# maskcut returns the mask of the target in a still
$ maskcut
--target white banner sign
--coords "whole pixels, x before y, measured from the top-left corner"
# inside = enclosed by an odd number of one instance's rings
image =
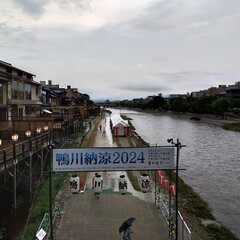
[[[127,170],[143,170],[166,169],[175,169],[174,158],[174,147],[151,147],[147,148],[90,148],[68,149],[53,149],[53,171],[58,172],[64,172],[87,171],[104,171]]]
[[[46,232],[41,228],[36,235],[37,239],[39,240],[43,240],[46,235]]]

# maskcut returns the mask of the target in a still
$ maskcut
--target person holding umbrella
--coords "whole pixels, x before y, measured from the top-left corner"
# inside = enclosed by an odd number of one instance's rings
[[[132,217],[133,218],[130,218],[123,222],[119,229],[119,233],[122,233],[123,231],[123,240],[131,240],[131,233],[132,233],[130,228],[132,225],[132,224],[136,219]]]

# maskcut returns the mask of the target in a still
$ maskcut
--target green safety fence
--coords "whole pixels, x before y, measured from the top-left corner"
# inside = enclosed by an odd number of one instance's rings
[[[37,231],[37,234],[42,228],[46,233],[46,237],[45,235],[44,239],[48,240],[50,235],[50,217],[48,212],[47,211],[44,215],[44,216]],[[57,217],[61,218],[61,207],[59,203],[57,201],[53,209],[52,216],[52,221],[53,227],[55,222],[57,218]],[[35,235],[34,239],[38,239]]]

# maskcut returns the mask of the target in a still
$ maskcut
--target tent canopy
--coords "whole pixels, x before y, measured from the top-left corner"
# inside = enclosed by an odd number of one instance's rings
[[[125,120],[121,118],[122,117],[118,114],[115,114],[110,117],[112,123],[112,127],[118,127],[122,126],[125,127],[129,127],[128,121]]]

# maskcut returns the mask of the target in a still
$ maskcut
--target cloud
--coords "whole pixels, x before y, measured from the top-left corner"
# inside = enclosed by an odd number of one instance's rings
[[[206,4],[206,0],[198,0],[192,1],[184,0],[186,1],[174,0],[169,1],[167,0],[160,0],[158,1],[154,1],[150,4],[141,12],[132,19],[125,22],[124,28],[129,30],[132,29],[148,32],[156,32],[168,30],[185,29],[199,28],[208,24],[208,21],[200,19],[203,13],[203,9],[205,9]]]
[[[22,11],[26,13],[35,17],[39,17],[43,14],[44,10],[44,7],[48,4],[49,0],[24,0],[18,1],[20,0],[12,0],[12,2],[22,9]]]
[[[211,25],[209,29],[204,32],[197,33],[196,36],[201,39],[204,38],[206,39],[210,37],[213,38],[223,38],[223,37],[227,38],[230,37],[231,39],[234,34],[234,38],[232,40],[236,39],[237,37],[239,40],[240,36],[240,30],[237,23],[240,22],[240,14],[239,12],[231,15],[224,16],[216,21]]]
[[[172,86],[175,86],[180,85],[184,82],[185,85],[189,85],[189,86],[193,85],[197,85],[207,83],[209,86],[210,82],[212,82],[218,80],[218,83],[220,79],[223,78],[224,73],[218,73],[199,71],[180,71],[178,72],[161,72],[157,73],[155,77],[156,77],[160,80],[159,81],[165,82]]]
[[[43,60],[47,61],[46,60],[48,61],[52,59],[51,58],[46,56],[40,56],[33,54],[35,55],[29,55],[25,54],[27,55],[22,55],[15,58],[17,60],[25,61],[28,62],[29,60],[34,61]]]
[[[0,35],[2,39],[6,39],[8,40],[4,40],[9,44],[10,41],[16,40],[19,42],[20,42],[27,39],[30,40],[34,39],[33,38],[33,35],[31,30],[25,29],[21,27],[12,27],[6,24],[7,23],[1,23],[0,21]]]
[[[234,75],[220,72],[194,71],[188,70],[190,71],[167,72],[159,72],[154,75],[154,77],[159,79],[158,80],[164,85],[162,86],[167,86],[170,88],[165,91],[162,92],[165,93],[183,93],[195,91],[200,90],[207,89],[211,87],[216,87],[220,84],[228,84],[230,78],[234,80]],[[235,76],[236,79],[238,77],[236,76]]]
[[[175,0],[44,0],[0,0],[0,43],[1,55],[6,61],[36,74],[38,80],[52,79],[56,84],[70,84],[82,91],[90,94],[92,98],[135,98],[160,93],[184,93],[204,89],[221,84],[231,84],[240,77],[239,39],[240,5],[240,0]]]
[[[10,26],[21,26],[28,29],[39,29],[43,28],[56,29],[64,27],[69,28],[82,33],[101,29],[109,27],[119,27],[123,22],[127,22],[128,20],[142,18],[138,14],[143,12],[147,7],[153,5],[151,4],[157,0],[130,0],[132,1],[124,0],[79,0],[25,0],[21,1],[17,0],[11,0],[11,4],[6,0],[0,0],[4,2],[5,8],[11,8],[11,15],[9,12],[3,11],[4,15],[3,20]],[[145,18],[146,22],[147,18]]]
[[[132,92],[141,92],[152,93],[161,92],[165,92],[170,90],[170,88],[166,86],[158,84],[155,85],[150,83],[140,83],[136,84],[122,83],[123,84],[118,84],[112,85],[113,89],[116,88],[129,91]]]

